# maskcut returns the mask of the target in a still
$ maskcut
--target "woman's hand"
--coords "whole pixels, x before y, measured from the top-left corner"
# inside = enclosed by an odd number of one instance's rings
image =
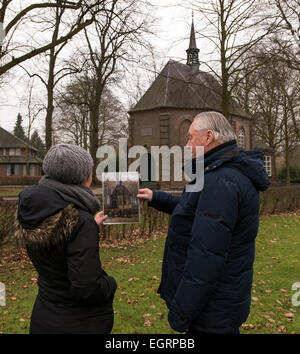
[[[103,215],[104,212],[102,211],[98,213],[97,213],[94,218],[94,219],[98,226],[102,225],[104,220],[108,217],[107,215]]]
[[[137,194],[137,199],[138,197],[142,204],[143,204],[145,200],[150,201],[151,201],[153,196],[153,192],[152,190],[148,188],[143,188],[145,189],[139,189],[139,194]]]

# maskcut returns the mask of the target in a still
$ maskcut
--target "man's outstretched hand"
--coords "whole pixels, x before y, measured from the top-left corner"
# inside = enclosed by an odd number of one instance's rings
[[[145,200],[150,201],[151,201],[153,196],[153,192],[152,190],[148,188],[143,188],[145,189],[139,189],[137,196],[138,199],[139,197],[140,202],[143,204]]]

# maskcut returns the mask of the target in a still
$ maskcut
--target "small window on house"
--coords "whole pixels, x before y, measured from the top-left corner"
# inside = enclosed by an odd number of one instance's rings
[[[16,149],[14,148],[10,148],[9,151],[9,156],[15,156],[16,154]]]
[[[35,167],[32,163],[30,166],[30,176],[34,176],[34,172],[35,168],[33,167]]]
[[[21,156],[21,149],[20,148],[16,148],[16,156]]]
[[[266,156],[265,154],[264,159],[264,166],[269,177],[273,176],[272,175],[271,157],[272,156]]]
[[[238,143],[239,147],[245,149],[245,131],[242,127],[239,131],[238,138]]]
[[[19,173],[19,165],[14,164],[11,164],[7,165],[7,176],[11,176],[18,175]]]

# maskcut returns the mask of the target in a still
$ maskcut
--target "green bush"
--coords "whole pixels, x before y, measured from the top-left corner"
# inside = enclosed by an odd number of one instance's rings
[[[300,183],[300,168],[296,166],[291,166],[290,169],[290,178],[292,183]],[[286,167],[284,167],[277,173],[277,177],[282,180],[286,180],[287,171]]]
[[[37,184],[38,182],[41,178],[41,176],[36,177],[32,176],[1,176],[0,179],[0,185],[23,185],[21,186]]]
[[[1,252],[1,248],[4,244],[4,243],[8,242],[12,235],[13,231],[14,214],[16,210],[16,203],[5,201],[0,200],[0,250]]]
[[[271,187],[265,191],[260,194],[260,214],[262,215],[267,214],[282,213],[295,211],[300,209],[300,186],[284,186],[282,187]]]

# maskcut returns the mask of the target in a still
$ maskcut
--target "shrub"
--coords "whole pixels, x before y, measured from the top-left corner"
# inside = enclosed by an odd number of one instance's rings
[[[260,204],[260,215],[266,214],[270,214],[284,212],[289,212],[294,211],[300,209],[300,186],[295,185],[293,186],[271,187],[265,191],[260,194],[261,199]]]
[[[10,237],[12,236],[13,230],[14,214],[16,210],[16,203],[13,203],[8,201],[4,201],[0,200],[0,250],[1,252],[1,248],[5,242],[9,241]],[[1,257],[0,260],[1,262]]]
[[[296,166],[291,166],[290,169],[290,178],[292,183],[300,183],[300,168]],[[277,173],[277,177],[282,180],[286,180],[287,171],[286,167],[284,167]]]
[[[38,182],[41,178],[41,176],[37,177],[31,176],[1,176],[0,179],[0,185],[22,185],[22,186],[26,185],[30,185],[37,184]]]

